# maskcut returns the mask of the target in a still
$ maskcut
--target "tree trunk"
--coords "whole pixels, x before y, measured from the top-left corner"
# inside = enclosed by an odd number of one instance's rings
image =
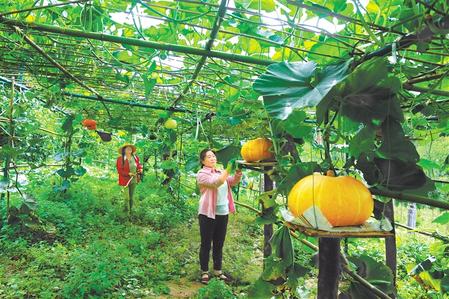
[[[338,295],[338,287],[340,275],[340,239],[336,238],[319,238],[319,251],[318,255],[319,261],[318,290],[317,299],[336,299]]]

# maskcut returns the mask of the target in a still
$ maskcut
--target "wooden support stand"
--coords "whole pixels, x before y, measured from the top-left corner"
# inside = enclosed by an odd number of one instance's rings
[[[264,254],[264,259],[272,254],[272,250],[270,242],[271,238],[273,234],[273,224],[265,224],[264,227],[264,248],[263,252]],[[273,190],[273,182],[269,176],[265,172],[264,175],[264,192],[270,191]]]
[[[340,277],[340,238],[319,238],[318,265],[319,267],[318,282],[317,299],[336,299],[338,295],[338,288]]]
[[[396,280],[397,258],[397,249],[396,244],[395,229],[393,224],[392,236],[388,237],[385,241],[386,257],[386,264],[391,270],[393,274],[393,279],[395,292],[396,294]],[[385,204],[384,215],[391,223],[395,222],[394,216],[394,212],[393,199]]]
[[[267,172],[273,168],[277,163],[273,161],[265,162],[256,162],[252,163],[241,160],[236,162],[243,168],[252,170],[264,173],[264,192],[273,190],[273,186],[274,186],[273,182]],[[264,224],[264,239],[263,254],[264,258],[270,256],[272,252],[270,241],[273,234],[273,224]]]
[[[338,288],[341,270],[340,242],[341,238],[385,238],[386,242],[387,254],[386,253],[387,264],[395,275],[396,269],[396,247],[394,227],[392,231],[377,230],[372,228],[362,226],[361,229],[355,230],[350,228],[346,229],[339,228],[338,231],[316,229],[312,227],[307,227],[285,221],[285,224],[293,231],[297,231],[308,236],[319,238],[319,244],[318,248],[319,252],[318,259],[319,262],[318,287],[317,299],[336,299],[338,295]],[[240,160],[236,162],[243,168],[252,170],[264,173],[264,191],[268,191],[273,190],[273,183],[267,172],[277,165],[275,161],[251,163]],[[271,246],[269,242],[273,233],[273,229],[272,224],[264,226],[264,259],[271,254]],[[391,203],[391,207],[385,207],[385,216],[393,225],[394,221],[393,205]],[[389,297],[382,293],[387,298]]]

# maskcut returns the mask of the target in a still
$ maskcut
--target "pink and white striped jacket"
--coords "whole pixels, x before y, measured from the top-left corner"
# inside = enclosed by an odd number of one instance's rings
[[[218,187],[220,186],[219,178],[221,171],[214,168],[204,166],[197,174],[197,182],[199,186],[201,195],[200,199],[199,208],[198,214],[203,214],[210,218],[215,219],[215,215],[216,209]],[[235,207],[231,189],[231,187],[237,185],[240,181],[242,175],[236,174],[234,176],[230,176],[227,178],[228,188],[229,212],[234,214],[235,210]]]

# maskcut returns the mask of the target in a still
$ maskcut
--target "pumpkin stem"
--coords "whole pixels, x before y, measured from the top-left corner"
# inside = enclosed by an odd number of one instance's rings
[[[327,169],[326,176],[335,177],[335,172],[333,170],[329,169],[328,171]]]

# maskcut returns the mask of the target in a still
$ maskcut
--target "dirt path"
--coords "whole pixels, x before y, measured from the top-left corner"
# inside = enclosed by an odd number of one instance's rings
[[[198,290],[204,286],[204,285],[199,282],[191,281],[188,280],[184,278],[182,278],[178,281],[169,281],[165,284],[170,288],[170,294],[168,295],[159,296],[158,298],[193,298],[195,294],[197,294]]]

